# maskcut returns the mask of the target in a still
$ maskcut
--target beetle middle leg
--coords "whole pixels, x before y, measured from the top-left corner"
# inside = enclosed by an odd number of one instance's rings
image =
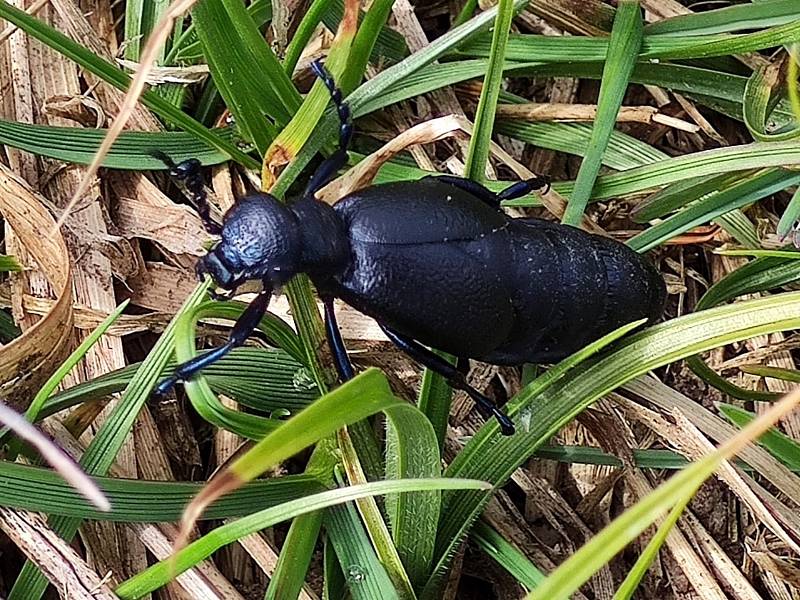
[[[173,375],[163,380],[156,388],[155,395],[164,396],[176,383],[190,379],[201,370],[216,362],[235,348],[243,345],[256,328],[263,317],[269,304],[272,294],[272,288],[265,281],[264,288],[245,309],[237,320],[232,329],[228,340],[224,345],[197,356],[177,366]]]
[[[445,378],[451,387],[464,391],[475,401],[479,409],[486,414],[493,415],[497,420],[504,435],[513,435],[515,431],[514,425],[508,416],[501,412],[497,406],[486,396],[467,383],[465,375],[461,371],[414,340],[406,337],[379,322],[382,330],[393,343],[413,359]]]
[[[323,161],[312,176],[305,190],[304,197],[312,196],[332,179],[338,170],[344,166],[348,160],[347,150],[352,139],[353,129],[349,105],[344,102],[341,90],[337,87],[333,78],[320,61],[316,60],[311,63],[312,70],[315,74],[326,86],[335,105],[340,122],[339,135],[339,147],[333,154]]]
[[[324,305],[326,335],[327,339],[337,372],[341,381],[345,382],[353,378],[354,374],[354,370],[352,364],[349,359],[345,345],[335,315],[333,300],[333,296],[322,296],[323,307]]]

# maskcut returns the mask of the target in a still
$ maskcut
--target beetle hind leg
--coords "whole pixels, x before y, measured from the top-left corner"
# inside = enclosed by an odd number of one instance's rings
[[[515,434],[515,428],[510,418],[499,410],[497,406],[486,396],[468,384],[464,373],[417,342],[379,323],[382,330],[393,343],[412,358],[426,367],[446,378],[451,387],[464,391],[475,401],[479,410],[487,416],[495,416],[504,435],[511,435]]]
[[[547,176],[535,176],[535,177],[515,183],[499,193],[497,195],[499,201],[508,200],[522,197],[531,192],[538,189],[542,189],[544,194],[550,190],[550,178]]]
[[[493,192],[480,183],[464,178],[451,175],[441,175],[434,178],[466,191],[490,206],[498,209],[503,201],[521,197],[537,189],[541,189],[546,193],[550,187],[550,179],[546,176],[538,176],[515,183],[498,193]]]

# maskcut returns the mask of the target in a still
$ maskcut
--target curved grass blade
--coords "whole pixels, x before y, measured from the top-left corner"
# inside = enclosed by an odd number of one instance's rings
[[[179,316],[176,316],[167,327],[123,393],[118,403],[110,413],[90,443],[79,463],[88,475],[104,475],[112,465],[120,448],[129,434],[141,408],[148,399],[151,391],[172,352],[173,337]],[[38,600],[47,588],[47,581],[31,561],[27,561],[8,596],[8,600]],[[48,525],[65,540],[71,541],[81,523],[80,519],[56,516],[48,520]],[[206,294],[209,285],[208,281],[197,287],[191,296],[185,301],[182,310],[187,310],[200,303]]]
[[[170,559],[160,562],[121,584],[115,591],[123,600],[138,598],[164,585],[176,575],[188,569],[209,556],[218,549],[243,537],[294,517],[363,497],[391,493],[448,489],[488,489],[483,481],[452,479],[434,479],[430,480],[406,480],[373,482],[361,485],[335,489],[290,501],[268,509],[260,511],[218,528],[187,546]]]
[[[620,3],[614,21],[601,83],[597,107],[597,116],[595,120],[590,141],[586,151],[572,192],[562,219],[562,223],[576,226],[580,224],[602,163],[602,156],[607,146],[638,54],[642,44],[643,28],[641,13],[638,2],[627,0]]]
[[[275,419],[269,419],[230,409],[223,405],[211,389],[204,372],[199,374],[189,381],[184,382],[184,387],[194,408],[207,422],[253,440],[258,440],[268,433],[275,430],[283,421]],[[182,362],[189,360],[195,356],[195,326],[199,319],[214,316],[218,317],[235,318],[244,310],[244,304],[208,302],[186,311],[182,314],[175,327],[175,350],[177,361]],[[271,315],[266,315],[258,327],[266,336],[292,355],[295,360],[305,360],[296,335],[284,322]]]
[[[800,389],[788,395],[779,403],[740,433],[723,444],[718,449],[671,478],[616,519],[569,558],[528,596],[528,600],[542,600],[567,599],[600,568],[637,536],[653,523],[654,517],[671,507],[677,507],[688,502],[705,480],[726,460],[731,458],[764,432],[781,417],[789,413],[800,401]]]
[[[449,476],[468,477],[476,473],[497,485],[502,485],[518,466],[565,424],[597,399],[628,381],[652,369],[718,346],[765,333],[794,329],[800,326],[800,293],[787,293],[728,306],[720,307],[681,317],[652,327],[627,339],[606,356],[572,368],[561,363],[556,367],[559,371],[570,370],[570,376],[557,379],[560,385],[554,386],[550,371],[527,386],[509,403],[508,412],[518,424],[518,434],[505,439],[493,423],[487,423],[456,457],[445,473]],[[443,497],[442,519],[437,544],[438,565],[425,590],[424,598],[436,597],[454,551],[485,504],[487,496],[473,493],[445,493]],[[572,356],[566,364],[570,365],[584,357]]]

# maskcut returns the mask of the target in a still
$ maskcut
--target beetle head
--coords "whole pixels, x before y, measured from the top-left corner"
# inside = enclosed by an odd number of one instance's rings
[[[198,274],[208,273],[220,288],[231,290],[247,280],[261,279],[274,288],[281,286],[298,272],[301,253],[299,227],[295,215],[284,205],[268,194],[256,193],[240,199],[226,214],[220,242],[198,262],[197,269]]]

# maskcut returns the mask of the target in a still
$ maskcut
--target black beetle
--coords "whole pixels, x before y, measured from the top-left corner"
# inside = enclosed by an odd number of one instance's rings
[[[220,242],[198,262],[198,274],[208,273],[219,287],[232,291],[247,280],[262,280],[263,288],[237,321],[226,344],[179,366],[174,375],[157,386],[161,395],[244,342],[265,313],[273,291],[298,273],[308,273],[324,302],[327,336],[339,375],[344,381],[354,374],[335,319],[332,300],[337,297],[376,320],[391,341],[417,361],[445,377],[454,388],[466,391],[483,411],[496,415],[504,434],[513,435],[514,425],[490,400],[467,383],[463,368],[453,366],[426,348],[426,344],[460,357],[462,367],[471,358],[494,364],[507,365],[555,362],[623,324],[645,317],[653,321],[661,315],[666,295],[664,280],[648,261],[619,242],[570,227],[532,218],[510,218],[500,209],[501,200],[519,197],[547,184],[544,177],[521,181],[497,195],[476,182],[453,176],[427,177],[418,181],[374,185],[344,197],[332,207],[314,196],[347,161],[346,150],[353,132],[348,107],[323,65],[314,63],[314,71],[328,87],[340,118],[340,148],[316,170],[302,197],[289,206],[260,191],[245,196],[225,215]],[[173,176],[184,180],[207,222],[208,210],[196,160],[173,165],[165,156]],[[209,222],[210,231],[220,230]]]

